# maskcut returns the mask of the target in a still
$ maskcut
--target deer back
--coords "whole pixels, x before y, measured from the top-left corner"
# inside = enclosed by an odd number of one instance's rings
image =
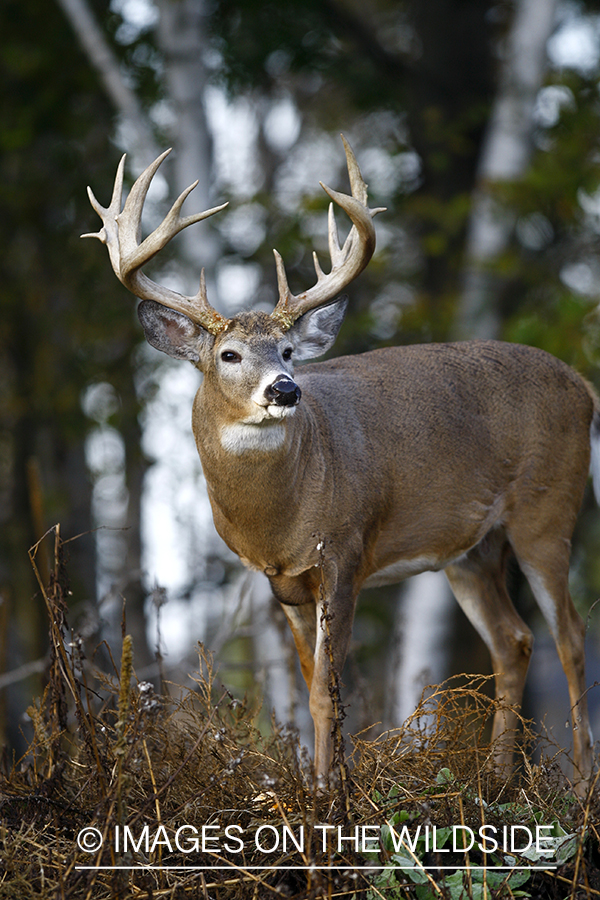
[[[276,446],[234,452],[219,443],[220,426],[210,428],[205,392],[201,388],[194,408],[194,429],[207,480],[217,528],[230,546],[253,567],[299,573],[317,562],[315,534],[328,535],[330,552],[360,545],[359,579],[373,578],[377,572],[399,563],[396,579],[426,568],[439,568],[477,543],[497,523],[507,524],[531,500],[544,495],[569,497],[569,509],[577,509],[589,464],[589,431],[595,403],[590,387],[572,369],[541,350],[497,342],[469,342],[392,348],[301,366],[294,376],[303,396],[293,414],[280,420],[281,437]]]

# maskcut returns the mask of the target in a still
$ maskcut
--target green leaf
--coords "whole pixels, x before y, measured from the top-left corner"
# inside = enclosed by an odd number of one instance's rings
[[[562,832],[562,835],[546,837],[539,849],[534,845],[527,850],[521,853],[520,856],[536,863],[542,861],[562,865],[570,859],[576,854],[578,845],[579,835],[576,833],[567,834],[557,822],[557,828],[554,830]]]
[[[578,841],[579,835],[575,834],[570,834],[565,837],[559,845],[556,851],[556,861],[558,865],[562,865],[576,855],[578,847]]]
[[[528,881],[530,877],[530,871],[525,869],[519,869],[513,872],[500,871],[496,872],[492,869],[488,868],[485,873],[487,884],[492,888],[498,888],[505,884],[510,886],[511,889],[520,887]],[[481,877],[483,882],[483,869],[478,873]]]
[[[468,895],[464,885],[464,873],[462,870],[454,873],[448,876],[444,879],[444,885],[448,890],[450,894],[451,900],[467,900]]]
[[[412,855],[402,847],[397,853],[393,854],[392,860],[397,866],[402,868],[404,874],[415,884],[424,884],[428,879],[426,874]]]
[[[441,785],[451,784],[455,783],[456,779],[450,769],[445,767],[440,770],[436,776],[436,784]]]

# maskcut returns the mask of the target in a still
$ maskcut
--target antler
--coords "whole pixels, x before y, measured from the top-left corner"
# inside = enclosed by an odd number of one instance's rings
[[[365,268],[374,252],[376,239],[372,217],[386,208],[369,209],[367,203],[367,189],[354,154],[347,141],[342,134],[346,156],[352,196],[336,192],[320,182],[323,188],[333,201],[345,211],[352,221],[353,225],[342,247],[340,247],[333,203],[329,206],[329,249],[332,266],[330,274],[324,275],[315,252],[313,258],[318,282],[305,292],[295,295],[290,292],[282,256],[274,249],[279,291],[279,300],[271,315],[287,331],[299,317],[308,311],[326,303],[334,297]]]
[[[113,270],[121,282],[140,299],[152,299],[167,307],[183,314],[213,334],[217,334],[225,329],[229,320],[220,315],[209,303],[207,297],[204,269],[202,269],[199,291],[195,296],[189,297],[154,282],[139,270],[151,259],[181,230],[224,209],[228,203],[197,214],[181,217],[180,211],[184,201],[198,183],[197,181],[182,192],[161,224],[140,243],[142,209],[151,182],[161,163],[170,152],[170,148],[164,152],[137,178],[121,211],[121,205],[124,167],[126,156],[122,157],[118,167],[110,205],[106,209],[100,205],[89,187],[88,192],[91,204],[102,220],[103,226],[100,232],[81,235],[84,237],[95,237],[107,246]]]

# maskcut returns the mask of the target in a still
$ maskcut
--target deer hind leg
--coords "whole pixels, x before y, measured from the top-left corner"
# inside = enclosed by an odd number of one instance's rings
[[[450,585],[459,604],[489,649],[495,678],[495,696],[503,704],[494,714],[492,737],[495,745],[494,762],[499,771],[507,771],[512,765],[514,741],[518,723],[518,716],[515,709],[520,706],[533,643],[532,633],[516,611],[506,589],[505,576],[509,546],[503,531],[490,532],[475,548],[445,569]]]
[[[561,536],[554,540],[543,538],[523,546],[515,545],[515,552],[520,566],[530,585],[535,598],[547,622],[554,639],[568,685],[573,733],[573,752],[577,790],[581,794],[585,793],[587,782],[592,770],[592,738],[590,729],[586,694],[585,671],[585,625],[573,604],[568,588],[570,542]]]

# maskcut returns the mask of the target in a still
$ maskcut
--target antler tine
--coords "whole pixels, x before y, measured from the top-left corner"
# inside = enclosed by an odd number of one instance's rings
[[[204,274],[202,273],[199,291],[191,298],[154,282],[139,270],[153,257],[181,230],[224,209],[227,203],[202,212],[187,216],[180,216],[183,203],[198,182],[191,185],[181,193],[160,225],[140,243],[141,235],[141,219],[144,203],[152,180],[161,163],[171,151],[164,152],[146,168],[134,183],[122,211],[120,212],[125,156],[121,160],[117,172],[111,202],[108,208],[102,207],[88,188],[91,205],[103,221],[103,227],[98,233],[82,235],[82,237],[95,237],[107,244],[112,266],[119,280],[140,299],[152,299],[167,307],[183,314],[213,334],[217,334],[227,327],[228,320],[221,316],[208,302]]]
[[[368,201],[367,186],[363,180],[361,172],[354,154],[348,142],[342,133],[341,137],[346,155],[347,165],[352,195],[358,199],[361,204],[366,206]]]
[[[103,207],[97,200],[91,188],[87,186],[87,191],[91,206],[102,220],[103,226],[98,233],[87,233],[80,236],[83,238],[96,238],[107,245],[110,260],[115,273],[120,278],[119,262],[117,217],[121,206],[122,192],[126,154],[122,155],[117,170],[111,200],[107,208]]]
[[[365,268],[374,252],[376,239],[372,218],[384,208],[368,209],[367,188],[352,150],[342,134],[352,195],[337,192],[320,183],[333,202],[329,207],[328,242],[332,266],[329,274],[323,273],[315,252],[313,256],[317,280],[315,285],[299,295],[294,295],[290,292],[283,262],[280,255],[275,250],[279,295],[279,299],[272,315],[287,331],[300,316],[312,309],[325,304],[333,298]],[[344,244],[340,246],[333,204],[337,204],[347,213],[353,224]]]
[[[132,186],[122,211],[117,215],[120,227],[120,248],[126,257],[139,243],[141,238],[141,218],[146,197],[151,183],[159,167],[167,156],[171,153],[171,147],[161,154],[141,173]]]
[[[330,202],[328,209],[328,242],[330,257],[333,265],[340,262],[341,250],[339,240],[339,234],[335,214],[334,204]]]
[[[108,208],[102,207],[95,197],[91,187],[87,186],[87,191],[90,202],[94,210],[103,220],[106,215],[114,219],[120,210],[124,175],[124,168],[127,154],[123,154],[120,160],[117,168],[111,201]],[[97,237],[99,234],[92,233],[81,235],[81,237]]]
[[[280,299],[283,298],[290,299],[294,296],[290,292],[283,260],[278,251],[275,248],[273,251],[275,259],[278,288]]]

